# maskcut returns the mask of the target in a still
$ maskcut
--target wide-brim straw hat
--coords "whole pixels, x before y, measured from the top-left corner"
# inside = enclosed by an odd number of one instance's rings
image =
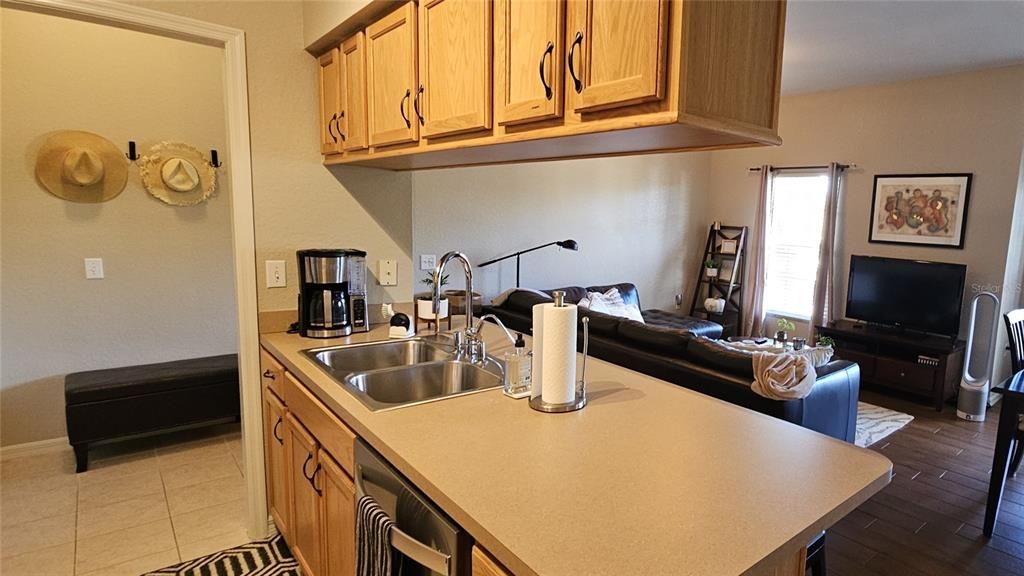
[[[152,147],[149,153],[140,160],[140,173],[143,185],[150,194],[164,203],[175,206],[191,206],[204,202],[216,192],[216,171],[196,148],[180,142],[163,142]]]
[[[123,190],[127,181],[129,163],[124,155],[111,141],[94,133],[83,131],[60,131],[50,135],[39,150],[36,165],[36,176],[39,183],[48,191],[58,197],[72,202],[91,203],[105,202],[119,195]]]

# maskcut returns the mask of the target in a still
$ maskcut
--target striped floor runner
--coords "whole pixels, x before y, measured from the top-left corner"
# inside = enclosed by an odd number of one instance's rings
[[[914,416],[863,402],[858,402],[858,413],[856,427],[856,445],[862,447],[868,447],[887,437],[905,426],[912,421]]]
[[[282,537],[278,535],[268,540],[256,541],[149,573],[143,576],[300,576],[299,569]]]

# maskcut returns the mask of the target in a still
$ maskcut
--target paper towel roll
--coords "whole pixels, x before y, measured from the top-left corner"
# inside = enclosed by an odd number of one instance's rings
[[[544,304],[542,328],[543,333],[541,374],[542,386],[542,398],[545,403],[554,404],[569,403],[575,401],[576,375],[577,310],[576,305],[557,307],[553,304]]]
[[[531,398],[542,396],[542,388],[541,377],[542,373],[543,341],[544,304],[536,304],[532,310],[533,327],[532,336],[533,354],[532,369]]]

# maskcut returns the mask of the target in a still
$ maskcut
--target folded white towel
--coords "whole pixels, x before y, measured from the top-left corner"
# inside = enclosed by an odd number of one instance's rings
[[[626,304],[617,288],[613,287],[604,293],[590,292],[578,303],[579,307],[589,309],[593,311],[614,316],[622,317],[644,323],[644,320],[640,310],[635,304]]]
[[[752,361],[753,365],[754,381],[751,387],[754,392],[764,397],[776,400],[788,400],[804,398],[810,393],[815,382],[816,376],[811,360],[805,356],[789,353],[778,354],[762,352],[754,352]]]

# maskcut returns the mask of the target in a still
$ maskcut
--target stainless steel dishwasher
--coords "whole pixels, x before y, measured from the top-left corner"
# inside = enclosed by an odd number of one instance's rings
[[[357,440],[354,453],[356,494],[357,500],[368,494],[379,504],[395,523],[391,533],[391,546],[395,553],[393,576],[464,576],[469,574],[472,539],[435,506],[397,471],[364,442]]]

